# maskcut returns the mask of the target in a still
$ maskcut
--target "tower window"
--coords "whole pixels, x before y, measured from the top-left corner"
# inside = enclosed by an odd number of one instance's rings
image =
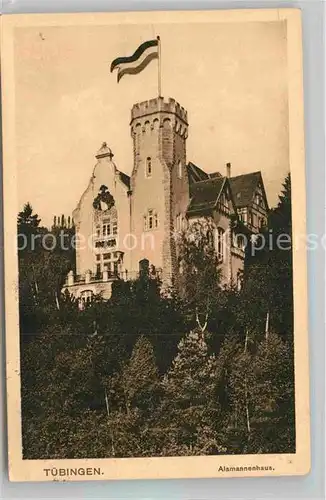
[[[153,212],[154,211],[150,210],[148,212],[148,227],[149,229],[153,229],[154,222],[153,217]]]
[[[159,224],[159,220],[157,212],[150,208],[144,216],[144,231],[152,230],[158,228]]]
[[[178,163],[178,178],[181,179],[182,179],[183,173],[183,166],[181,160]]]
[[[152,175],[152,161],[150,157],[147,157],[146,162],[146,177],[151,177]]]

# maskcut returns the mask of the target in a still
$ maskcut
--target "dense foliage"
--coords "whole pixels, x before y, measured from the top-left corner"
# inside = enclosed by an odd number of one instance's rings
[[[295,452],[292,274],[292,247],[280,250],[276,245],[262,244],[260,252],[248,249],[242,289],[221,288],[209,223],[196,226],[197,236],[193,240],[187,232],[181,236],[179,292],[162,293],[160,282],[144,275],[132,282],[116,282],[111,299],[105,302],[98,296],[82,310],[70,295],[60,293],[67,271],[74,267],[74,252],[71,246],[51,248],[40,243],[42,238],[63,230],[68,243],[73,237],[74,229],[53,227],[49,233],[40,224],[40,220],[28,203],[18,217],[18,234],[25,235],[27,244],[19,250],[23,450],[25,458],[60,458],[162,456],[215,454],[270,453]],[[278,206],[271,211],[268,225],[261,235],[271,234],[273,242],[284,233],[291,235],[291,185],[289,176],[285,181]]]

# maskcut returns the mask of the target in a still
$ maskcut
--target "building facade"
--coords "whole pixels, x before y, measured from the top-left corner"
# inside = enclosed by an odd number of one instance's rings
[[[122,279],[136,279],[141,266],[147,266],[150,272],[160,276],[165,285],[172,285],[179,271],[176,233],[195,221],[209,218],[216,229],[216,250],[222,274],[223,283],[236,283],[244,264],[244,241],[237,233],[239,227],[245,229],[247,235],[257,233],[267,220],[268,205],[261,173],[257,172],[231,177],[231,165],[227,163],[224,175],[218,172],[209,174],[191,162],[187,162],[186,147],[188,132],[188,119],[186,110],[173,99],[158,98],[133,105],[131,112],[130,130],[133,143],[133,165],[131,177],[119,170],[113,159],[114,155],[107,144],[103,143],[96,156],[97,161],[88,185],[72,215],[76,231],[76,273],[70,272],[63,288],[82,300],[86,300],[99,293],[106,299],[110,297],[113,280]]]

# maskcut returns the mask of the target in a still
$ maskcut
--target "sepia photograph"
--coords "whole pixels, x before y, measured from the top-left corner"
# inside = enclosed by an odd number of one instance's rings
[[[4,149],[4,185],[9,465],[11,479],[51,481],[170,477],[216,477],[303,474],[309,471],[309,395],[305,207],[301,33],[300,10],[284,10],[4,16],[2,65]]]

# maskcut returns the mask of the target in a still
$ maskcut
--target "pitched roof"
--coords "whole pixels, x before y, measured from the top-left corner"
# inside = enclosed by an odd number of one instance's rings
[[[190,184],[204,180],[209,178],[209,175],[196,165],[194,163],[190,162],[187,165],[187,170]]]
[[[247,206],[252,202],[254,195],[258,182],[262,180],[261,173],[260,171],[251,173],[245,174],[229,178],[230,185],[234,201],[237,208],[241,208]]]
[[[130,190],[130,176],[129,176],[126,174],[120,171],[118,172],[119,174],[120,179]]]
[[[192,162],[188,162],[187,169],[189,178],[190,192],[190,202],[188,208],[188,212],[194,212],[213,208],[218,200],[220,194],[224,185],[226,177],[222,176],[219,172],[215,172],[208,174]],[[264,190],[261,173],[260,171],[250,173],[228,178],[232,196],[236,208],[241,208],[249,205],[253,200],[256,188],[260,181]]]
[[[208,174],[210,178],[221,177],[223,177],[221,173],[217,171],[216,172],[210,173]]]
[[[222,190],[225,182],[226,178],[221,176],[222,177],[218,177],[210,178],[197,182],[192,183],[190,186],[190,195],[191,199],[188,208],[188,212],[195,212],[214,208]]]

